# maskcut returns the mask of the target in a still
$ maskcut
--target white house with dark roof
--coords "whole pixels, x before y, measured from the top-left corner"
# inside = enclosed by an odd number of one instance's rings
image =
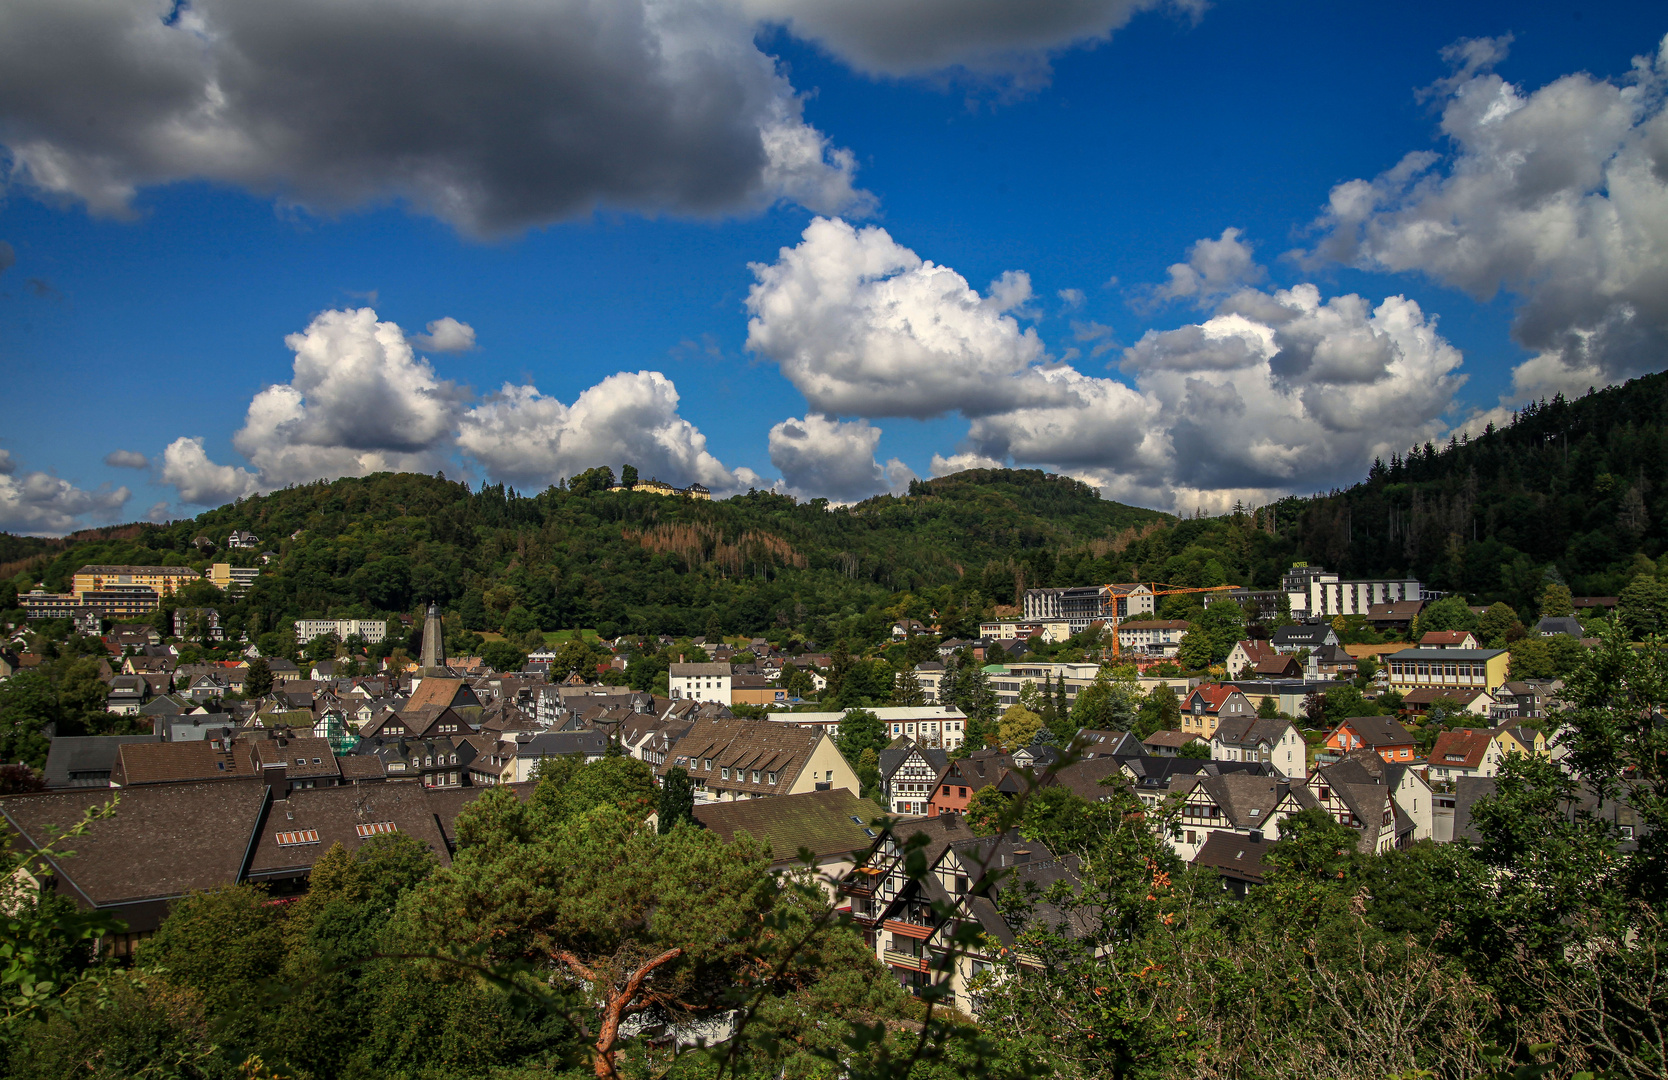
[[[714,701],[727,705],[732,704],[733,666],[728,663],[672,663],[669,670],[669,694],[672,699],[691,699],[701,701]]]

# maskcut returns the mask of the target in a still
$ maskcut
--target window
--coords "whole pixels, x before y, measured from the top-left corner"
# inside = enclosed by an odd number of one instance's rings
[[[704,760],[703,769],[706,771],[711,771],[712,767],[712,759],[708,758]]]
[[[730,769],[724,766],[721,770],[721,778],[727,781],[730,777]]]
[[[321,764],[321,759],[317,757],[312,759],[312,763],[315,765]]]
[[[950,795],[951,789],[949,785],[943,785],[943,795],[947,797]]]
[[[965,798],[968,796],[968,791],[966,787],[958,787],[958,797]]]
[[[320,843],[319,834],[316,829],[284,831],[275,833],[275,840],[279,847],[299,846]]]
[[[1619,828],[1620,838],[1624,840],[1632,840],[1634,833],[1633,825],[1621,825]]]
[[[767,782],[771,785],[776,785],[777,781],[777,774],[774,770],[767,773]]]
[[[759,770],[752,770],[751,776],[751,780],[754,784],[760,782],[761,774]]]
[[[397,826],[392,822],[377,822],[379,823],[362,824],[356,825],[356,833],[361,840],[376,835],[397,833]]]

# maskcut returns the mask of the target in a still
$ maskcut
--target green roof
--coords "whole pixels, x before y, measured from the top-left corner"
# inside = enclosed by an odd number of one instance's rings
[[[1007,669],[1006,665],[993,664],[982,667],[982,671],[987,674],[1007,674]]]
[[[809,848],[819,859],[869,849],[877,832],[870,823],[886,813],[878,805],[843,788],[797,794],[701,804],[694,806],[694,815],[702,825],[728,841],[742,831],[769,845],[776,866],[797,863],[799,848]]]

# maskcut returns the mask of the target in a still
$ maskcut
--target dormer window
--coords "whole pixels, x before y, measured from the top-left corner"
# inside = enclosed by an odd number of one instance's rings
[[[730,777],[730,769],[727,767],[721,767],[721,778],[727,781]]]

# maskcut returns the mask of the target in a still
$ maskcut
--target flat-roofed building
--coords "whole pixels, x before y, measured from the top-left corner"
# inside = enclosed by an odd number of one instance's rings
[[[113,565],[92,564],[81,567],[72,577],[72,591],[77,595],[114,589],[147,588],[162,596],[167,596],[192,581],[201,580],[204,575],[189,567],[169,566]]]

